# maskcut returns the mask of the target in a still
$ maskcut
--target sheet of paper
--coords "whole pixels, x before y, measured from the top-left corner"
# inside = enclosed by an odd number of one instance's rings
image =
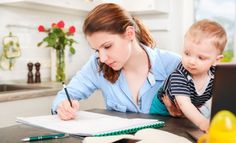
[[[36,126],[52,130],[66,133],[87,136],[95,135],[103,133],[115,131],[128,129],[130,128],[143,126],[153,124],[157,122],[158,122],[158,120],[148,119],[128,119],[112,116],[101,114],[84,111],[79,111],[77,114],[77,118],[73,120],[65,121],[62,120],[56,115],[39,116],[33,117],[25,117],[27,118],[19,117],[17,118],[17,122],[18,122],[34,126]]]

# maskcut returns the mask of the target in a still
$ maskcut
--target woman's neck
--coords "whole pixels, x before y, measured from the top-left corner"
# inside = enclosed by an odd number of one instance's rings
[[[135,41],[133,41],[132,44],[132,51],[130,57],[127,62],[124,66],[123,68],[125,71],[138,72],[141,70],[143,71],[143,68],[148,67],[149,67],[149,59],[147,54],[145,50]]]

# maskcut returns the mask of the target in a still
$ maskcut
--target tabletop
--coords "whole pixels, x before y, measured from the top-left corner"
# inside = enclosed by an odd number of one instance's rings
[[[86,110],[89,111],[104,114],[115,116],[117,116],[127,118],[139,118],[154,119],[158,119],[164,121],[165,121],[165,125],[162,129],[161,127],[160,129],[186,138],[193,142],[196,142],[188,134],[186,131],[189,130],[196,129],[196,126],[187,119],[185,118],[178,118],[163,116],[146,114],[136,113],[123,113],[114,111],[110,111],[102,109],[92,109],[90,110]],[[21,124],[17,124],[19,125],[9,126],[11,127],[0,128],[0,142],[8,143],[12,143],[21,142],[21,139],[26,137],[43,135],[51,133],[57,133],[46,129],[38,128]],[[57,139],[38,141],[36,142],[38,143],[67,143],[82,143],[82,137],[70,135],[69,137]]]

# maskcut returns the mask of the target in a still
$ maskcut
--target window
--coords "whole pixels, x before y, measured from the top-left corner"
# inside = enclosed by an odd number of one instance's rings
[[[221,61],[224,62],[228,62],[232,61],[235,55],[235,41],[236,43],[234,36],[235,37],[236,30],[235,30],[236,10],[236,1],[234,0],[195,0],[195,19],[196,21],[207,18],[210,19],[214,20],[221,24],[225,29],[227,33],[228,39],[228,40],[224,53],[224,59]]]

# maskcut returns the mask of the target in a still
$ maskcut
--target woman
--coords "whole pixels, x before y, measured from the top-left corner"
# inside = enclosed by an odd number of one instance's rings
[[[137,18],[133,17],[125,10],[116,4],[110,3],[104,3],[94,8],[86,17],[83,27],[84,34],[90,45],[96,52],[76,75],[71,80],[67,87],[69,93],[72,98],[72,108],[66,97],[64,90],[60,91],[53,103],[52,110],[53,113],[58,113],[59,117],[64,120],[74,119],[79,106],[78,100],[88,98],[94,91],[98,89],[102,91],[107,110],[114,110],[122,112],[135,112],[148,113],[154,96],[156,92],[162,84],[164,80],[176,67],[180,60],[179,56],[169,52],[163,51],[159,49],[154,49],[155,43],[149,32]]]

